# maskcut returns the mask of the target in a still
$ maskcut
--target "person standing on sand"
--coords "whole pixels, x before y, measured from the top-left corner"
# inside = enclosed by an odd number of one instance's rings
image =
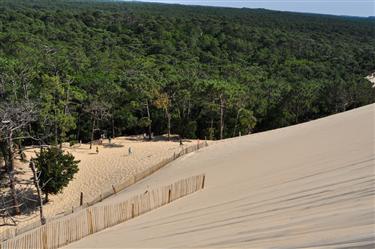
[[[128,150],[128,155],[130,156],[132,153],[132,148],[130,146]]]
[[[99,153],[99,149],[97,145],[96,150],[97,155]]]

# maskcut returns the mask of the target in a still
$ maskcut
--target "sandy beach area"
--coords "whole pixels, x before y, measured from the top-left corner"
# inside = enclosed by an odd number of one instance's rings
[[[155,187],[164,185],[185,177],[198,174],[206,174],[206,186],[204,190],[121,224],[85,238],[68,246],[68,248],[375,248],[374,214],[375,198],[374,186],[375,180],[375,138],[374,134],[375,104],[299,125],[224,141],[179,159],[139,183],[98,205],[103,205],[124,200],[143,191],[149,186]]]
[[[61,213],[74,207],[78,207],[80,203],[80,192],[84,193],[84,202],[88,202],[99,196],[104,191],[108,190],[112,186],[123,182],[130,177],[156,164],[164,159],[169,157],[190,145],[197,144],[197,140],[184,140],[182,147],[178,141],[168,141],[162,139],[149,142],[137,137],[120,137],[112,140],[110,145],[108,140],[103,140],[103,145],[93,145],[91,151],[88,144],[78,144],[71,147],[67,144],[64,144],[63,149],[75,156],[76,160],[80,160],[79,167],[79,171],[63,192],[57,195],[50,195],[50,202],[44,206],[44,211],[47,218],[53,217],[57,214]],[[22,227],[35,222],[39,219],[38,209],[31,213],[26,215],[17,216],[19,222],[18,227]],[[17,174],[17,178],[26,180],[31,178],[32,173],[27,164],[16,162],[16,168],[23,174]],[[28,148],[25,152],[28,160],[35,155],[35,149]],[[0,232],[9,227],[1,226]],[[129,156],[129,146],[132,152]],[[99,153],[95,153],[98,146]]]

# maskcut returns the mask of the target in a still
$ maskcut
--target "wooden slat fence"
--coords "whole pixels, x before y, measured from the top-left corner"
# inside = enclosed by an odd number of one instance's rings
[[[170,185],[147,191],[143,194],[138,195],[126,201],[109,205],[89,207],[77,212],[53,221],[37,228],[0,243],[0,249],[25,249],[32,248],[49,249],[58,248],[83,238],[89,235],[128,220],[162,206],[204,188],[205,175],[199,175],[184,179]]]

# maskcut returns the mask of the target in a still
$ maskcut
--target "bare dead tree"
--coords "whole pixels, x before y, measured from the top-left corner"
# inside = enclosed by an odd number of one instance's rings
[[[14,210],[15,214],[20,214],[20,206],[17,197],[15,184],[15,173],[14,162],[16,151],[15,141],[26,137],[25,133],[25,129],[29,124],[35,120],[35,106],[31,103],[26,101],[21,103],[1,103],[0,108],[0,148],[2,152],[5,164],[6,172],[9,178],[9,186],[11,193],[13,201]]]
[[[0,216],[12,222],[3,223],[16,225],[17,220],[10,215],[21,213],[21,207],[27,211],[30,207],[34,210],[35,204],[29,205],[30,202],[35,202],[34,198],[30,198],[33,192],[30,187],[32,185],[31,181],[27,180],[16,179],[15,160],[23,160],[22,151],[19,145],[24,139],[29,139],[36,140],[41,144],[44,139],[50,134],[36,135],[39,138],[34,137],[35,135],[31,135],[32,131],[31,125],[37,118],[36,104],[29,100],[30,89],[32,88],[32,80],[35,76],[33,72],[34,64],[25,62],[18,65],[0,70]],[[37,122],[43,123],[42,119]]]
[[[37,191],[38,199],[39,203],[40,219],[42,225],[44,225],[46,222],[46,220],[43,213],[43,202],[41,194],[41,188],[39,182],[39,176],[38,176],[36,171],[34,162],[32,160],[29,165],[33,173],[33,180],[35,187]]]

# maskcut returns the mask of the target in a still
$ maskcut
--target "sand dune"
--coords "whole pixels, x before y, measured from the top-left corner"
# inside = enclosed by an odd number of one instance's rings
[[[165,168],[114,197],[107,200],[105,204],[118,201],[140,192],[149,186],[157,186],[172,182],[179,178],[202,173],[206,173],[206,189],[169,205],[69,245],[69,248],[204,248],[305,248],[375,248],[375,242],[375,188],[374,115],[375,105],[370,105],[355,110],[299,125],[224,141],[177,160]]]

